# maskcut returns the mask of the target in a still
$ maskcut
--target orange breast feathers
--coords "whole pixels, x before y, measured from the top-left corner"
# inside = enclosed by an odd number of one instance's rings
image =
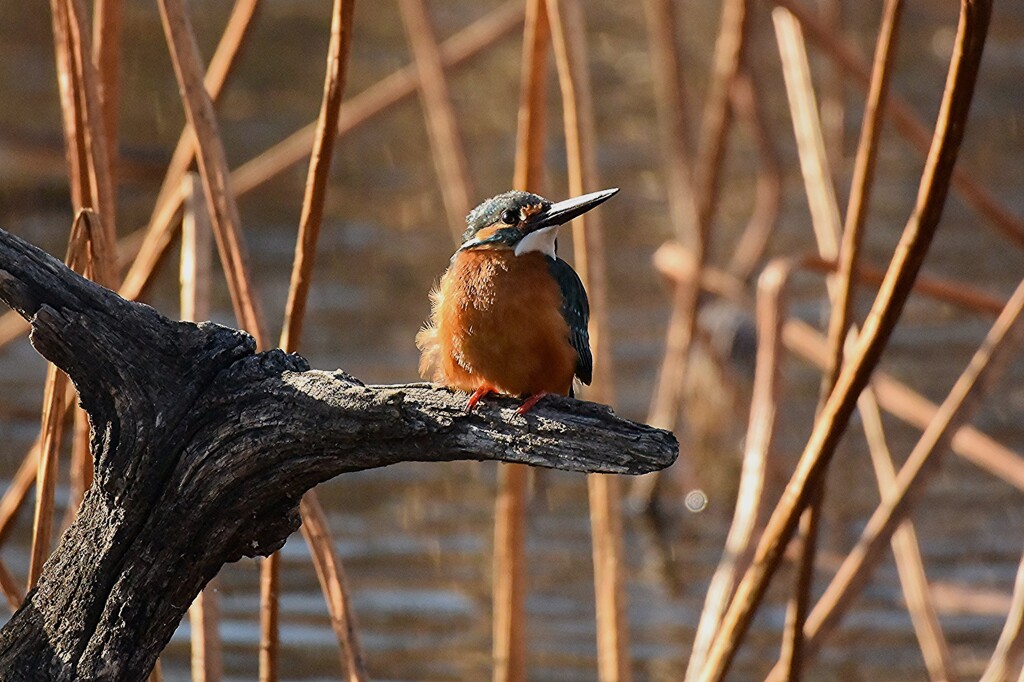
[[[546,256],[535,252],[517,256],[510,250],[479,249],[459,252],[432,295],[432,322],[417,335],[417,346],[422,352],[420,372],[424,378],[470,393],[484,386],[513,396],[525,396],[543,391],[567,395],[571,387],[577,361],[576,352],[569,342],[569,329],[561,313],[562,297],[559,287],[549,272]]]

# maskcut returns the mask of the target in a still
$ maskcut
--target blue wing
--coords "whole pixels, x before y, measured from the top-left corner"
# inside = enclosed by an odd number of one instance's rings
[[[590,313],[587,295],[579,276],[566,262],[556,257],[548,260],[549,270],[559,286],[563,299],[562,314],[569,328],[569,341],[577,353],[576,376],[585,384],[590,385],[592,378],[593,362],[589,339],[588,322]]]

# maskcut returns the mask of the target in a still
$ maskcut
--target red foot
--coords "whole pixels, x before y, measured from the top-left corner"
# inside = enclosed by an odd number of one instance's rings
[[[473,411],[480,400],[494,391],[492,387],[485,385],[479,388],[473,393],[468,402],[466,410],[468,414]]]
[[[529,411],[544,397],[549,393],[546,391],[542,391],[532,395],[521,404],[516,410],[518,414],[523,415]]]

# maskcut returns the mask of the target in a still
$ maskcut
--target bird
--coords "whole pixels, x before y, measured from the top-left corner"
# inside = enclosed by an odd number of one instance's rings
[[[421,352],[420,371],[423,378],[471,394],[466,410],[472,412],[480,400],[493,392],[524,399],[516,412],[526,415],[546,394],[574,395],[574,378],[589,386],[594,368],[588,332],[589,304],[583,283],[577,273],[557,255],[557,234],[560,226],[603,203],[619,191],[615,187],[558,202],[524,191],[506,191],[483,202],[468,214],[462,242],[436,287],[430,292],[431,318],[416,336],[416,344]]]

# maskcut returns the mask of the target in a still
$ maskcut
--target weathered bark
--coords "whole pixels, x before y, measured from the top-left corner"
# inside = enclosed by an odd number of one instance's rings
[[[678,447],[671,433],[616,418],[607,407],[563,398],[546,399],[525,418],[514,414],[514,400],[491,398],[476,414],[465,414],[465,396],[427,385],[366,386],[344,372],[311,371],[302,357],[277,350],[257,354],[249,334],[208,323],[198,325],[169,320],[150,307],[125,300],[74,273],[47,254],[0,229],[0,298],[31,321],[33,346],[71,376],[90,417],[96,475],[78,516],[45,566],[39,584],[0,633],[0,676],[6,680],[144,680],[193,598],[226,561],[274,552],[299,525],[298,502],[306,489],[341,473],[406,461],[499,460],[580,471],[639,474],[666,467],[675,459]]]

